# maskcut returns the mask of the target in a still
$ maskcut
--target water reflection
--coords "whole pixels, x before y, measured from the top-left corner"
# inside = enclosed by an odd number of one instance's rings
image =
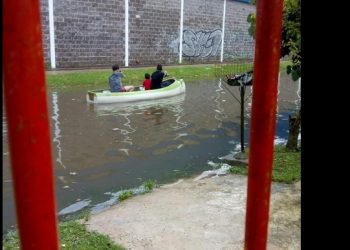
[[[174,113],[174,117],[176,117],[175,124],[171,124],[172,128],[175,130],[179,130],[184,128],[188,126],[188,122],[184,121],[181,121],[182,118],[184,114],[184,109],[182,105],[172,106],[172,110]]]
[[[7,119],[4,111],[3,110],[2,121],[2,127],[3,141],[5,141],[3,140],[7,141],[7,136],[8,132],[7,125]]]
[[[53,92],[52,95],[52,101],[53,113],[52,118],[54,121],[54,135],[53,142],[56,143],[57,152],[58,156],[57,155],[56,161],[64,168],[66,168],[62,161],[62,157],[61,140],[60,142],[61,135],[61,131],[59,125],[60,125],[59,118],[59,114],[58,99],[57,92]]]
[[[300,108],[301,98],[300,93],[301,95],[301,79],[300,77],[298,81],[298,85],[297,94],[298,98],[295,100],[296,108],[298,111]]]
[[[215,107],[216,105],[215,113],[216,111],[214,118],[221,122],[217,125],[219,129],[222,125],[223,118],[227,118],[227,116],[224,111],[225,110],[221,107],[221,103],[227,101],[224,99],[222,99],[222,95],[226,94],[226,93],[221,85],[226,84],[220,77],[219,81],[217,81],[218,84],[216,90],[215,89],[216,95],[214,102],[216,103]]]
[[[278,79],[277,94],[277,100],[279,100],[278,99],[280,92],[280,78],[281,74],[279,72]],[[278,117],[279,113],[279,107],[278,102],[277,103],[276,108],[276,112],[277,112],[276,114]]]
[[[146,108],[143,112],[145,116],[144,117],[144,121],[148,122],[149,121],[154,121],[154,125],[159,125],[165,122],[163,120],[162,122],[162,117],[167,110],[166,108],[158,106],[153,106]]]
[[[125,120],[125,124],[124,122],[123,125],[125,128],[119,128],[117,127],[112,129],[113,131],[117,131],[119,134],[123,136],[123,138],[118,142],[125,143],[131,145],[133,145],[132,138],[128,135],[133,133],[136,131],[135,129],[131,127],[131,122],[129,118],[129,116],[133,113],[129,112],[125,112],[127,113],[118,113],[119,116]],[[128,156],[128,149],[127,149],[122,148],[118,150],[125,152]]]
[[[8,141],[8,134],[7,123],[7,119],[3,108],[2,123],[2,133],[3,137],[2,135],[3,147],[3,156],[9,156],[9,152],[8,151],[4,146],[5,143],[5,146]]]
[[[187,136],[182,133],[173,133],[176,131],[187,127],[188,123],[182,120],[184,113],[184,109],[185,94],[163,99],[129,103],[103,104],[87,104],[89,111],[94,112],[97,119],[103,118],[104,120],[113,121],[114,126],[110,129],[113,131],[114,144],[112,145],[119,147],[115,149],[127,156],[131,156],[132,154],[131,149],[134,153],[141,148],[143,149],[158,144],[162,141],[168,140],[172,137],[177,140],[181,137]],[[160,152],[158,150],[152,152],[156,154]],[[157,133],[158,131],[162,133]]]

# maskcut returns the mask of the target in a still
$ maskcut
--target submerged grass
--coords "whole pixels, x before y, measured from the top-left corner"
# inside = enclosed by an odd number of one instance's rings
[[[129,190],[125,190],[127,191],[123,191],[118,198],[120,202],[121,201],[125,200],[133,196],[133,192]]]
[[[146,180],[142,185],[144,190],[140,192],[138,191],[126,190],[122,191],[118,198],[119,201],[122,201],[127,199],[135,195],[142,194],[144,194],[152,191],[154,188],[156,184],[155,185],[155,181],[151,180]]]
[[[106,249],[119,250],[126,250],[121,246],[114,243],[108,236],[100,234],[95,232],[91,232],[87,231],[85,225],[78,222],[79,221],[85,222],[89,220],[90,216],[90,210],[84,210],[84,211],[67,218],[59,223],[59,239],[60,249],[77,250],[102,250]],[[19,238],[18,234],[16,230],[12,230],[7,233],[3,238],[3,249],[5,250],[20,249],[20,245]],[[142,184],[144,188],[144,193],[148,193],[154,189],[156,185],[155,181],[151,180],[147,180]],[[125,200],[135,195],[132,190],[126,190],[121,193],[118,199],[121,201]]]
[[[91,211],[88,209],[84,209],[79,212],[70,214],[67,214],[61,217],[60,220],[62,222],[68,221],[72,221],[79,220],[87,222],[91,217]]]
[[[70,221],[66,222],[59,223],[59,243],[60,249],[75,250],[125,250],[125,248],[115,243],[111,240],[109,236],[104,235],[94,232],[87,231],[85,225],[80,223],[76,221]],[[16,249],[20,249],[18,233],[14,231],[12,231],[7,234],[3,240],[3,249],[8,250]]]
[[[143,184],[145,191],[145,192],[149,192],[153,190],[155,186],[155,182],[152,180],[148,180],[143,183]]]
[[[287,151],[284,145],[276,145],[274,149],[274,155],[272,175],[272,181],[279,182],[287,183],[289,184],[300,180],[301,174],[300,155],[300,151]],[[247,175],[248,171],[247,166],[235,166],[230,168],[230,172],[234,174]]]

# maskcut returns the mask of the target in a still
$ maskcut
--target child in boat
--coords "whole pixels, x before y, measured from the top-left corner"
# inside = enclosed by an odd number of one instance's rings
[[[113,73],[109,78],[110,91],[113,92],[126,92],[133,91],[135,87],[133,86],[123,86],[121,82],[121,80],[124,76],[124,75],[121,70],[120,71],[119,65],[116,64],[112,66]]]
[[[145,90],[150,90],[151,88],[151,83],[150,74],[148,73],[145,74],[145,80],[144,78],[143,85]]]

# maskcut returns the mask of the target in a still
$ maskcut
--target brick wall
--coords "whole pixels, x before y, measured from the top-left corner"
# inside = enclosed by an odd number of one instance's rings
[[[249,24],[247,21],[247,17],[249,13],[255,12],[255,6],[249,5],[243,3],[232,1],[227,1],[226,8],[225,32],[224,43],[224,61],[228,61],[233,59],[242,58],[252,58],[254,55],[254,48],[255,44],[253,39],[248,33]]]
[[[174,64],[178,59],[178,53],[170,49],[171,42],[178,39],[180,28],[180,0],[173,1],[153,0],[140,0],[138,1],[129,1],[129,13],[130,21],[129,28],[130,32],[129,37],[129,65],[154,65],[158,63],[167,64]]]
[[[63,67],[92,67],[109,66],[117,62],[122,64],[124,60],[124,1],[106,0],[63,0],[59,1],[54,1],[54,9],[56,60],[56,64],[58,68]]]
[[[116,62],[124,67],[125,61],[125,0],[62,0],[53,2],[54,12],[55,38],[56,68],[105,67],[109,67]],[[159,63],[168,65],[178,63],[179,57],[179,41],[181,0],[168,1],[158,0],[129,0],[129,66],[152,65]],[[183,63],[211,63],[220,61],[223,8],[224,0],[184,0],[183,41]],[[255,11],[255,6],[231,0],[227,0],[226,7],[226,17],[224,47],[224,61],[234,58],[253,57],[254,41],[247,33],[248,25],[246,19],[248,14]],[[41,0],[44,52],[46,66],[50,64],[49,21],[48,0]]]
[[[51,64],[50,61],[50,49],[49,30],[49,15],[48,4],[48,0],[40,0],[41,10],[41,23],[42,27],[43,43],[43,51],[45,63],[47,66]]]

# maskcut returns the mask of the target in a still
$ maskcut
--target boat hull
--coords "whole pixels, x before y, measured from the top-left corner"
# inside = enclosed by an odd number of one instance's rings
[[[182,79],[173,79],[174,82],[170,85],[159,89],[149,90],[144,90],[128,92],[111,92],[108,90],[96,90],[88,91],[86,98],[88,103],[120,103],[141,101],[152,100],[164,98],[178,95],[185,92],[186,88],[185,83]]]

